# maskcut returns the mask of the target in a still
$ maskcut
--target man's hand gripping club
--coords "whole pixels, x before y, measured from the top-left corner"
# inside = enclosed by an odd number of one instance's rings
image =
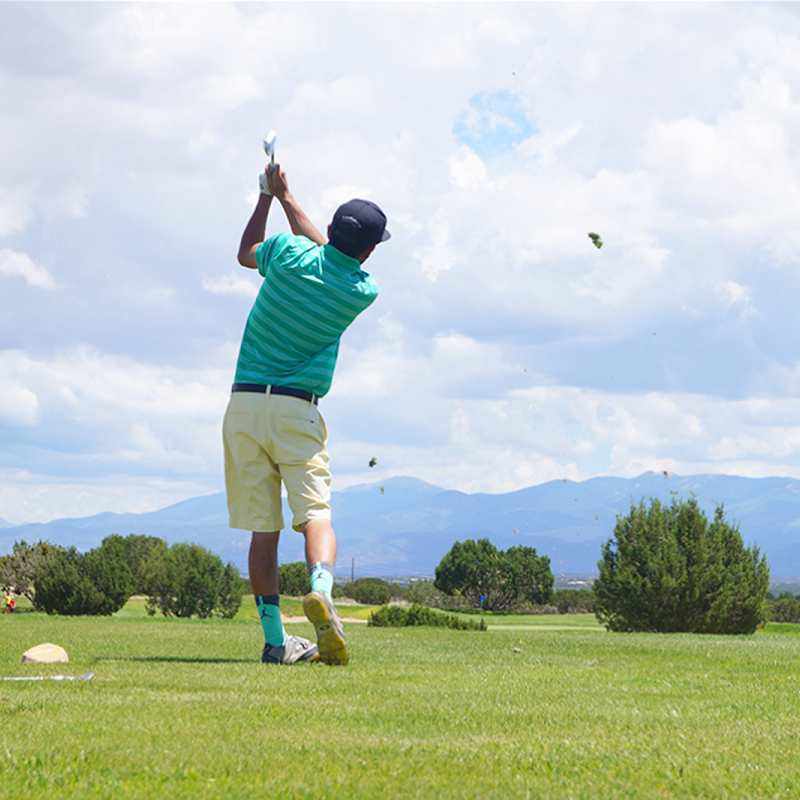
[[[254,269],[258,268],[255,254],[258,247],[265,239],[266,224],[273,196],[281,203],[293,234],[303,236],[320,246],[327,242],[300,208],[289,189],[286,174],[278,163],[265,169],[259,176],[260,193],[256,207],[246,227],[241,240],[238,255],[238,261],[243,266]]]

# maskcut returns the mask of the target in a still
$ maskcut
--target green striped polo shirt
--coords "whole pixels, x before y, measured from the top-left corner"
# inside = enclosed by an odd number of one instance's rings
[[[373,278],[362,270],[359,261],[342,253],[330,244],[318,246],[305,237],[282,233],[268,239],[257,248],[256,255],[259,273],[265,278],[247,320],[237,363],[235,382],[279,385],[305,390],[322,397],[329,391],[337,358],[341,334],[375,300],[378,290]]]

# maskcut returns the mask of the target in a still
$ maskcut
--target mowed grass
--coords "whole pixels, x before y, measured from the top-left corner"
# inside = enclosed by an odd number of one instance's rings
[[[752,637],[611,634],[592,629],[552,630],[535,617],[526,628],[465,632],[442,629],[374,629],[358,623],[345,624],[353,659],[346,669],[315,665],[272,667],[259,664],[262,636],[257,621],[179,621],[148,618],[132,609],[114,619],[65,619],[26,613],[0,618],[0,676],[96,673],[90,682],[0,682],[0,798],[278,798],[796,798],[800,776],[800,636],[788,626],[773,626]],[[65,646],[71,663],[49,667],[20,664],[22,651],[44,641]],[[290,625],[292,633],[310,636],[313,628],[304,623]]]

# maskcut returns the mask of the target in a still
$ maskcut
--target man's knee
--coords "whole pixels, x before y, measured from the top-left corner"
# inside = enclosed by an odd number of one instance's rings
[[[272,550],[277,551],[280,535],[280,531],[274,532],[253,531],[251,539],[251,550],[267,551]]]
[[[335,537],[335,533],[330,519],[312,519],[300,524],[300,530],[306,538],[318,538]]]

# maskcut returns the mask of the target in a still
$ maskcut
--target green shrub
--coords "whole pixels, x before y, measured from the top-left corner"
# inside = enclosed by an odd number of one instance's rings
[[[37,605],[48,613],[71,616],[82,615],[111,615],[121,608],[132,594],[133,576],[117,537],[105,539],[100,547],[81,555],[74,546],[55,554],[39,563],[34,575]]]
[[[383,607],[372,613],[368,621],[368,626],[379,627],[399,627],[416,626],[445,627],[460,630],[487,630],[485,621],[465,620],[450,614],[446,614],[415,604],[408,608],[394,605]]]
[[[232,563],[224,565],[219,557],[199,545],[183,543],[168,547],[165,541],[152,537],[131,536],[124,538],[115,534],[105,538],[101,546],[81,555],[74,546],[67,550],[52,548],[46,558],[38,559],[34,575],[38,606],[49,613],[65,615],[110,615],[122,608],[134,591],[148,594],[147,609],[152,616],[159,609],[166,616],[188,617],[192,616],[233,618],[240,607],[245,583]]]
[[[397,605],[386,605],[371,614],[368,620],[368,626],[379,627],[403,627],[408,625],[408,609]]]
[[[86,613],[84,609],[95,603],[96,590],[88,582],[80,567],[81,555],[74,546],[39,564],[34,574],[34,580],[36,587],[37,606],[49,614],[58,614],[71,616]]]
[[[434,586],[447,595],[459,594],[467,599],[475,606],[489,610],[502,611],[524,602],[543,604],[549,603],[554,582],[548,556],[538,556],[534,548],[522,546],[513,547],[504,552],[497,549],[488,538],[476,541],[470,540],[455,543],[436,568]]]
[[[109,537],[104,539],[100,547],[89,551],[83,557],[81,566],[87,578],[96,589],[99,595],[93,608],[84,613],[103,615],[110,615],[122,608],[134,591],[135,586],[133,573],[126,558],[126,552],[117,540]]]
[[[379,578],[361,578],[344,586],[344,595],[360,603],[366,605],[384,605],[390,602],[392,598],[392,592],[389,584],[385,581]]]
[[[413,604],[421,605],[440,608],[452,605],[454,598],[444,593],[435,586],[433,581],[426,579],[414,580],[405,591],[405,599]]]
[[[387,584],[390,590],[392,600],[403,600],[407,599],[406,596],[407,589],[399,584],[400,583],[392,582]]]
[[[234,565],[230,562],[226,567],[218,556],[199,545],[184,542],[173,545],[153,548],[144,569],[148,597],[147,604],[148,613],[152,615],[158,610],[165,616],[209,618],[214,614],[228,618],[235,616],[241,603],[244,586]]]
[[[554,592],[551,599],[550,604],[555,606],[560,614],[579,613],[594,613],[596,606],[596,599],[593,591],[584,589],[580,590],[569,589],[559,590]]]
[[[112,534],[103,540],[103,546],[121,553],[132,573],[133,581],[132,594],[146,594],[146,583],[144,573],[145,566],[150,555],[153,551],[162,547],[166,547],[166,541],[157,537],[144,535],[130,534],[124,538],[118,534]]]
[[[307,564],[303,561],[299,561],[279,565],[279,578],[280,594],[295,597],[301,597],[307,595],[311,590],[310,576]]]
[[[717,507],[713,523],[709,523],[694,497],[680,501],[674,495],[672,505],[667,508],[654,498],[648,510],[643,502],[632,506],[628,517],[618,517],[613,538],[602,546],[598,577],[593,586],[597,604],[596,617],[611,631],[684,632],[738,634],[752,634],[765,619],[765,597],[769,584],[769,571],[765,557],[760,556],[758,547],[745,548],[738,527],[725,521],[722,505]]]
[[[202,618],[210,617],[216,603],[224,567],[220,557],[201,546],[186,542],[173,545],[170,549],[175,562],[177,581],[175,585],[175,593],[172,599],[174,614],[179,617],[190,617],[196,615]]]
[[[218,595],[218,600],[215,611],[222,619],[231,619],[235,617],[241,605],[242,598],[247,588],[247,583],[240,575],[239,571],[233,563],[229,562],[224,568]]]
[[[792,623],[800,623],[800,600],[790,596],[786,597],[782,596],[777,600],[770,604],[769,613],[770,620],[775,622]]]
[[[11,589],[27,598],[36,611],[40,608],[36,598],[34,575],[38,567],[50,558],[55,557],[66,552],[63,547],[48,542],[40,541],[30,546],[23,540],[14,544],[11,554],[0,556],[0,589],[7,590]]]

